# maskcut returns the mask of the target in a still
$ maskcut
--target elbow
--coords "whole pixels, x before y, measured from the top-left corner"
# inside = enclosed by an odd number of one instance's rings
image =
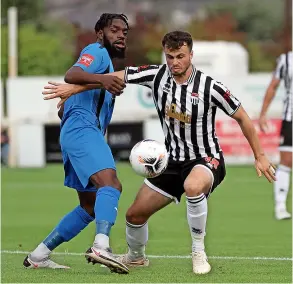
[[[71,71],[70,73],[70,70],[66,72],[64,79],[65,82],[69,84],[74,84],[74,76],[73,76]]]
[[[81,77],[80,74],[80,70],[77,70],[76,67],[73,67],[69,69],[66,73],[64,79],[65,82],[69,84],[78,84],[79,82],[79,78]]]

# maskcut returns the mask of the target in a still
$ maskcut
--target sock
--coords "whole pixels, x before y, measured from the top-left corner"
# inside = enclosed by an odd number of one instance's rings
[[[128,254],[132,259],[136,259],[145,257],[145,247],[147,243],[148,239],[148,223],[146,222],[145,224],[139,225],[134,225],[126,221],[126,240],[128,245],[129,251],[128,249]]]
[[[187,202],[187,217],[191,235],[192,239],[192,251],[195,252],[203,251],[205,249],[204,242],[205,233],[207,217],[207,200],[204,194],[202,193],[201,195],[194,197],[186,197],[187,199],[186,204]]]
[[[110,186],[106,186],[99,189],[96,196],[95,209],[94,207],[95,212],[96,222],[96,235],[94,243],[95,247],[105,248],[109,248],[109,236],[111,228],[114,224],[116,220],[118,209],[118,203],[120,196],[120,191]]]
[[[73,209],[73,210],[63,217],[59,223],[54,229],[46,238],[30,255],[31,259],[34,261],[39,261],[49,256],[50,253],[58,246],[64,242],[67,242],[73,238],[85,228],[90,222],[95,219],[87,213],[80,205]]]
[[[276,171],[276,180],[274,184],[274,191],[275,205],[276,209],[286,210],[286,203],[287,195],[289,190],[290,182],[290,176],[291,168],[287,167],[283,165],[279,165]]]

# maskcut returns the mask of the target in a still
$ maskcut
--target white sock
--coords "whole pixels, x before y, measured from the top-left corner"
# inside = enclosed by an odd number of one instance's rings
[[[110,247],[109,242],[109,236],[108,236],[104,234],[97,234],[95,237],[94,243],[94,247],[99,248],[105,249]]]
[[[44,243],[40,243],[35,250],[31,253],[30,252],[30,256],[29,256],[32,261],[34,261],[38,262],[46,258],[50,255],[51,252]]]
[[[148,223],[146,222],[145,224],[141,225],[134,225],[126,221],[126,239],[128,246],[129,250],[128,251],[128,256],[131,258],[136,259],[145,257],[145,247],[147,243],[148,239]]]
[[[192,239],[192,252],[197,252],[204,251],[205,248],[204,243],[207,215],[207,200],[204,194],[194,197],[186,197],[187,199],[186,204],[187,202],[187,217],[191,235]]]
[[[286,210],[286,202],[289,189],[290,185],[290,176],[291,168],[287,167],[283,165],[279,165],[276,171],[276,180],[274,184],[274,188],[275,208],[278,210]]]

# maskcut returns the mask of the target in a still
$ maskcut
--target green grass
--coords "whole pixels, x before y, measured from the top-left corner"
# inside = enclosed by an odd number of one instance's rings
[[[206,243],[206,249],[209,256],[258,257],[292,257],[292,221],[276,221],[273,216],[273,195],[272,186],[264,179],[258,179],[252,167],[228,167],[226,180],[218,187],[209,200],[209,210]],[[61,255],[53,255],[52,259],[73,267],[68,271],[36,270],[25,270],[22,265],[25,254],[2,253],[2,282],[43,283],[90,283],[123,282],[127,283],[150,282],[167,282],[250,283],[292,283],[292,261],[239,259],[209,259],[213,269],[210,274],[203,276],[193,275],[190,259],[151,258],[150,267],[131,270],[129,275],[110,274],[108,269],[87,264],[83,256]],[[55,165],[42,169],[2,169],[2,250],[17,251],[31,251],[52,229],[63,215],[77,205],[76,191],[63,187],[63,166]],[[179,206],[172,205],[153,216],[149,222],[150,238],[147,249],[148,255],[178,255],[187,256],[190,252],[190,238],[186,218],[184,198]],[[124,214],[134,198],[143,179],[134,174],[127,164],[118,164],[118,172],[124,188],[120,202],[118,218],[111,235],[111,244],[115,253],[122,253],[126,252]],[[95,232],[93,223],[70,243],[65,243],[56,250],[59,252],[74,252],[83,253],[91,245]]]

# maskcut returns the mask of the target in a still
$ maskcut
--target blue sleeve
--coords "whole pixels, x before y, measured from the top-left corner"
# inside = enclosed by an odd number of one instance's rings
[[[93,44],[88,46],[83,49],[78,60],[77,61],[73,66],[75,66],[79,67],[83,69],[83,71],[94,74],[102,71],[104,63],[103,53],[103,49],[101,49],[97,46]]]

